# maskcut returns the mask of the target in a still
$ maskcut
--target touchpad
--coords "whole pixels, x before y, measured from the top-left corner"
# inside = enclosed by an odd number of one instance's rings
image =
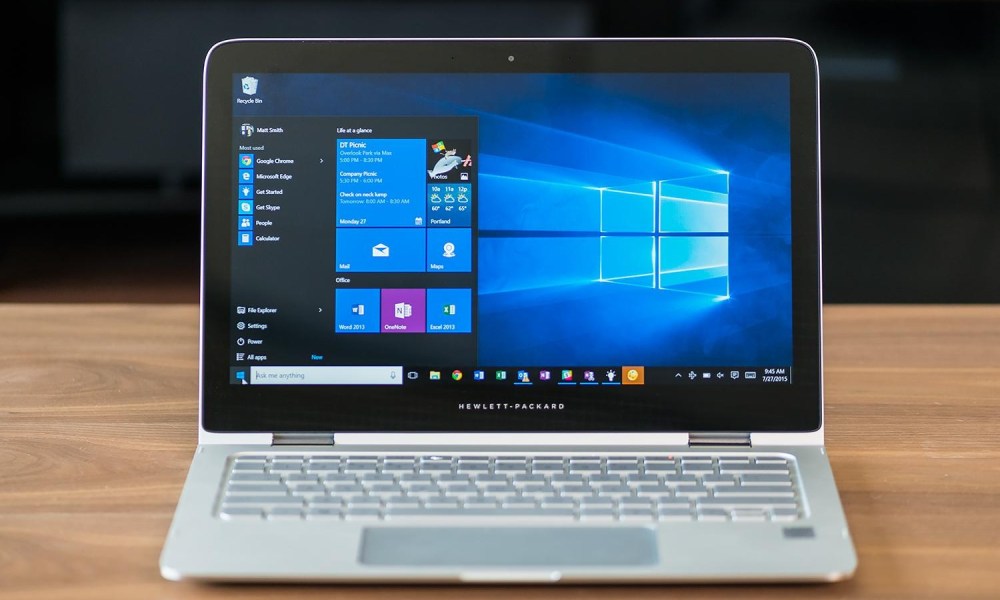
[[[653,530],[645,528],[601,527],[581,527],[569,528],[549,527],[527,528],[439,527],[385,527],[366,529],[363,534],[360,563],[372,565],[413,566],[545,567],[550,566],[630,566],[655,564],[658,560],[657,546]]]

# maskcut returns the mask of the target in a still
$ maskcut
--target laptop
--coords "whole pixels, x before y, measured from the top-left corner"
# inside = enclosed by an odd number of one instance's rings
[[[204,71],[203,227],[199,442],[162,554],[164,578],[218,581],[651,583],[656,582],[835,581],[853,575],[856,557],[824,447],[820,268],[818,86],[816,57],[808,44],[788,39],[612,39],[356,40],[230,40],[211,48]]]

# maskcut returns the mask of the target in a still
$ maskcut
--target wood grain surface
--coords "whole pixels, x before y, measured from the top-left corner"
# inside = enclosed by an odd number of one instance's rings
[[[826,432],[829,452],[859,555],[859,569],[854,580],[830,585],[780,586],[503,587],[267,586],[211,586],[161,581],[156,563],[196,440],[197,307],[189,305],[0,305],[0,598],[138,599],[315,597],[334,598],[468,598],[509,596],[560,598],[1000,598],[1000,306],[831,306],[826,310]]]

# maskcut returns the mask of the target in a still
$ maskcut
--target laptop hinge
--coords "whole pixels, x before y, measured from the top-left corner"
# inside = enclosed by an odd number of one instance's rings
[[[751,437],[750,433],[736,433],[729,432],[725,433],[690,433],[688,444],[690,447],[703,446],[718,446],[751,447]]]
[[[272,440],[272,446],[301,445],[318,446],[333,446],[335,442],[333,433],[274,433]]]

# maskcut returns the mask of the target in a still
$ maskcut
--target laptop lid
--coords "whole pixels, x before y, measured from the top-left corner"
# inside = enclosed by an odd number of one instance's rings
[[[210,432],[806,432],[821,427],[817,73],[813,51],[799,41],[767,40],[246,40],[221,43],[210,52],[205,71],[202,345],[202,427]]]

